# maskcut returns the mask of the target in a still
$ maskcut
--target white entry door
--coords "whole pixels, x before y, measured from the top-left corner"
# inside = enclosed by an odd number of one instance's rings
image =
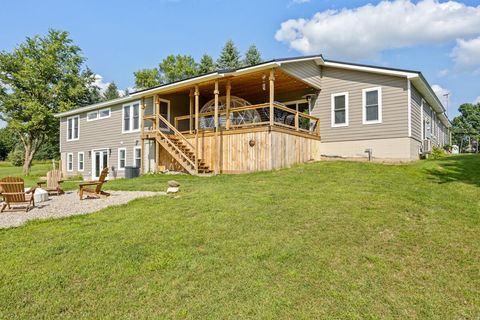
[[[107,149],[102,149],[104,150],[95,150],[93,151],[92,164],[92,179],[96,180],[97,179],[99,178],[101,172],[104,168],[109,166],[108,162],[109,158]]]

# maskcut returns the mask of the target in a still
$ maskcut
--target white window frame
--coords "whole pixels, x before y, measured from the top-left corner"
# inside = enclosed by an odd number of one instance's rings
[[[86,118],[88,122],[92,121],[96,121],[102,119],[110,118],[111,116],[111,108],[106,108],[97,110],[89,112],[88,111]],[[101,112],[108,110],[109,114],[108,116],[101,116]],[[89,115],[91,114],[96,114],[96,117],[92,119],[89,119]]]
[[[77,155],[77,171],[82,172],[84,171],[85,167],[85,157],[84,152],[78,152]],[[80,155],[82,155],[82,167],[80,170]]]
[[[121,147],[123,148],[118,148],[118,170],[120,171],[124,171],[126,166],[127,166],[127,148]],[[125,153],[124,161],[125,166],[122,168],[120,164],[121,163],[121,159],[120,157],[121,151],[124,151]]]
[[[141,115],[141,104],[140,100],[128,103],[122,105],[122,120],[121,118],[122,124],[122,133],[130,133],[139,132],[141,127],[141,120],[142,122]],[[133,106],[138,103],[139,109],[139,122],[138,129],[133,129],[134,120],[133,113]],[[130,128],[129,130],[125,130],[124,121],[125,107],[129,107],[130,111],[130,118],[129,122]]]
[[[73,153],[67,153],[67,160],[66,158],[67,166],[67,170],[68,172],[72,172],[74,171],[73,164],[74,160],[73,157]],[[70,160],[70,155],[71,157],[71,163]],[[71,165],[71,170],[70,167],[70,163]]]
[[[69,141],[76,141],[80,139],[80,117],[79,115],[75,115],[67,118],[67,127],[66,140]],[[76,117],[78,120],[78,131],[77,138],[74,137],[74,123]],[[72,119],[72,127],[73,125],[72,132],[72,137],[70,140],[68,135],[70,126],[70,119]]]
[[[362,90],[362,124],[377,124],[382,123],[382,88],[380,87],[375,87],[371,88],[367,88]],[[374,91],[378,91],[378,119],[376,120],[367,121],[366,118],[366,96],[367,92],[372,92]]]
[[[331,94],[331,127],[345,127],[349,125],[349,92],[343,92],[339,93]],[[337,124],[335,122],[335,98],[339,96],[345,96],[345,123],[341,123]]]
[[[98,119],[103,119],[110,118],[111,116],[111,108],[106,108],[98,110]],[[109,113],[108,116],[101,116],[101,112],[104,111],[106,111],[107,109]]]
[[[140,150],[140,167],[141,165],[142,159],[141,150],[141,146],[134,146],[133,149],[133,165],[131,166],[135,166],[136,164],[136,151],[137,149]]]
[[[88,112],[86,118],[87,122],[94,121],[98,120],[99,118],[99,112],[98,110],[94,110],[96,111]],[[96,117],[92,119],[89,118],[90,113],[91,114],[96,114]]]

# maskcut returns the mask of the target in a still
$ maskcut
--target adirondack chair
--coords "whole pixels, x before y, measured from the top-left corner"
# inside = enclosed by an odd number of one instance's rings
[[[91,197],[95,198],[106,197],[110,196],[110,194],[104,191],[102,191],[102,185],[108,181],[105,180],[108,174],[108,169],[106,166],[101,172],[100,176],[98,181],[93,181],[82,183],[79,186],[79,190],[80,200],[83,200],[83,196]]]
[[[24,184],[24,179],[17,177],[6,177],[0,180],[0,189],[2,195],[4,199],[0,212],[2,212],[8,207],[9,210],[12,210],[12,205],[17,204],[25,204],[25,212],[28,212],[31,208],[35,206],[34,197],[35,187],[25,191]]]
[[[50,195],[59,195],[64,194],[64,191],[60,188],[60,184],[63,182],[62,178],[62,174],[61,170],[52,170],[47,173],[47,180],[45,181],[41,181],[37,182],[38,187],[45,189],[48,193]],[[46,184],[46,188],[42,186]]]

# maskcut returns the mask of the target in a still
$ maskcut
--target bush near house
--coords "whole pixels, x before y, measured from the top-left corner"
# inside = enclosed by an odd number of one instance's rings
[[[370,163],[327,161],[271,172],[203,178],[184,175],[174,176],[182,185],[180,194],[140,199],[118,207],[111,207],[94,214],[58,220],[32,222],[21,228],[0,231],[0,318],[128,318],[163,318],[218,319],[235,318],[304,319],[320,318],[329,319],[477,319],[480,315],[479,259],[480,255],[480,155],[461,155],[403,165],[385,165]],[[166,183],[173,176],[149,175],[134,179],[110,181],[106,186],[112,190],[165,190]],[[0,177],[16,169],[0,165]],[[77,184],[68,181],[65,186],[74,190]],[[42,164],[35,164],[32,173]]]

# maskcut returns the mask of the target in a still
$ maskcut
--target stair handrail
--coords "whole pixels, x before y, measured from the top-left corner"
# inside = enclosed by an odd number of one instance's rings
[[[189,142],[183,134],[179,131],[166,119],[161,115],[157,113],[157,117],[163,122],[178,136],[184,140],[195,152],[195,147]],[[159,131],[161,131],[160,127],[156,129]]]
[[[183,158],[187,160],[192,166],[195,166],[195,163],[182,151],[172,142],[168,136],[159,130],[158,129],[158,133],[166,140],[168,140],[175,150],[179,152],[179,154],[181,154]]]

